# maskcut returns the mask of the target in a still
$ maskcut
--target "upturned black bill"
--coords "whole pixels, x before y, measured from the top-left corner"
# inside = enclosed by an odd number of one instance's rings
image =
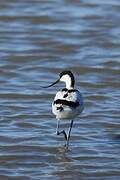
[[[53,83],[52,84],[47,86],[43,86],[43,88],[48,88],[58,83],[59,81],[59,79]]]

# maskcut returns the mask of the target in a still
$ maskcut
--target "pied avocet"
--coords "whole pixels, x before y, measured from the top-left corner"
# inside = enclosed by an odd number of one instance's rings
[[[84,107],[83,100],[81,93],[76,89],[74,88],[75,84],[75,79],[73,73],[70,71],[64,71],[60,73],[59,78],[59,79],[50,85],[49,86],[45,86],[45,88],[51,87],[52,86],[59,82],[65,82],[66,87],[56,93],[54,100],[52,104],[52,111],[55,116],[56,116],[57,122],[57,127],[56,131],[57,135],[59,135],[63,133],[65,138],[67,142],[66,144],[68,147],[69,143],[70,135],[73,124],[73,119],[77,116],[82,112]],[[71,119],[70,127],[68,133],[66,134],[65,130],[59,131],[59,123],[61,119]]]

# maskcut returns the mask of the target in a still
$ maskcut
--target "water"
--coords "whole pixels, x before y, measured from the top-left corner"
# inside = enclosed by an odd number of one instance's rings
[[[120,178],[120,105],[119,99],[120,97],[120,85],[119,81],[120,77],[120,4],[120,0],[106,0],[102,1],[96,0],[75,0],[41,1],[37,0],[23,1],[5,0],[0,2],[0,98],[0,180],[23,180],[56,179],[107,180],[116,180]],[[48,85],[58,78],[58,74],[65,69],[72,70],[76,78],[76,85],[83,95],[85,103],[85,111],[75,120],[70,143],[70,147],[67,152],[64,147],[65,142],[63,136],[57,137],[55,133],[56,123],[55,117],[51,114],[51,102],[57,90],[63,87],[63,83],[49,89],[41,89],[40,86]],[[62,123],[60,127],[68,128],[68,122]]]

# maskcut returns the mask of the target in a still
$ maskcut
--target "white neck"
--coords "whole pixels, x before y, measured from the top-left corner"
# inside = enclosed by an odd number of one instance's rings
[[[71,79],[70,78],[66,81],[65,82],[67,90],[68,89],[73,89],[73,87],[71,87]]]

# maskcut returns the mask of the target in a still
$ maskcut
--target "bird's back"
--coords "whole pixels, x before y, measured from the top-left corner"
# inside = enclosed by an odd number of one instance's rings
[[[52,104],[52,110],[54,115],[55,113],[56,117],[56,118],[61,119],[69,119],[74,118],[82,112],[84,106],[83,104],[83,100],[81,94],[78,90],[74,89],[69,89],[69,90],[65,88],[60,91],[58,91],[56,95]]]

